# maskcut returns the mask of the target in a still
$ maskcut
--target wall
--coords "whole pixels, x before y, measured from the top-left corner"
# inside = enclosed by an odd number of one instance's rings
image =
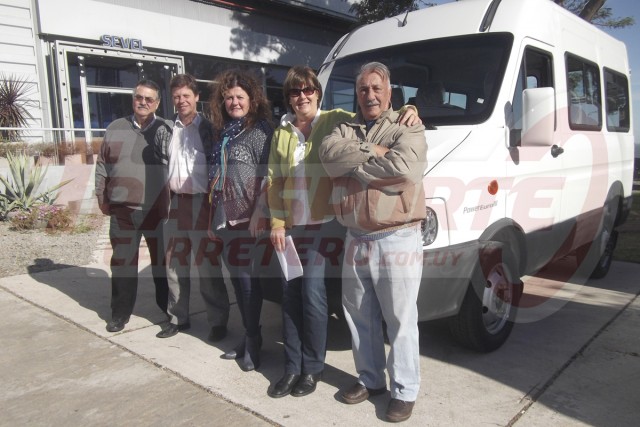
[[[34,24],[33,8],[30,0],[0,0],[0,73],[7,77],[14,77],[27,80],[29,87],[28,95],[29,101],[28,110],[34,118],[29,123],[31,127],[42,127],[41,92],[37,68],[36,47]]]
[[[249,14],[218,7],[209,4],[185,0],[39,0],[40,32],[53,39],[55,35],[98,42],[102,34],[112,34],[142,40],[146,49],[171,53],[187,52],[211,56],[256,62],[289,65],[304,63],[315,67],[319,66],[333,44],[342,35],[324,29],[257,14]],[[68,19],[72,16],[82,16],[84,19]]]

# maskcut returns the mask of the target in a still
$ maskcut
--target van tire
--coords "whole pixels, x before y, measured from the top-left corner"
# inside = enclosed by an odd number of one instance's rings
[[[618,232],[615,228],[617,223],[618,207],[618,199],[615,198],[604,206],[602,229],[600,233],[592,243],[581,246],[575,251],[579,263],[585,262],[594,266],[589,276],[591,279],[600,279],[605,277],[609,272],[613,259],[613,255],[617,244],[618,236]]]
[[[613,256],[617,243],[618,235],[618,231],[614,229],[608,238],[605,247],[604,251],[602,255],[596,264],[595,268],[591,274],[590,278],[596,279],[600,279],[605,277],[608,273],[611,266],[613,260]]]
[[[523,288],[521,280],[512,276],[513,271],[508,265],[516,265],[509,261],[508,251],[502,256],[502,251],[498,251],[483,261],[483,268],[478,268],[471,285],[468,288],[462,303],[458,315],[449,320],[449,328],[455,340],[467,348],[481,352],[490,352],[502,346],[509,336],[514,325],[517,309]]]

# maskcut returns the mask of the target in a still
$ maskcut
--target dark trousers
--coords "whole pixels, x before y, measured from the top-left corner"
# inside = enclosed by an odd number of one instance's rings
[[[191,284],[197,285],[206,307],[207,319],[210,327],[227,326],[229,314],[229,300],[227,290],[222,275],[222,269],[219,260],[222,249],[219,242],[211,241],[207,233],[210,207],[207,194],[182,195],[172,194],[168,221],[164,225],[164,235],[166,247],[167,273],[169,285],[169,294],[168,313],[172,324],[183,325],[189,322]]]
[[[337,269],[342,252],[343,243],[339,226],[334,220],[318,225],[296,226],[286,232],[291,235],[303,268],[303,276],[289,281],[282,279],[283,293],[282,309],[283,319],[283,338],[285,354],[285,374],[316,374],[322,372],[324,365],[327,339],[328,311],[325,277],[328,269]]]
[[[166,313],[168,298],[168,289],[164,259],[164,247],[162,229],[162,220],[157,210],[148,211],[132,209],[124,206],[113,206],[111,210],[109,235],[113,252],[110,263],[112,275],[112,295],[111,300],[112,318],[127,318],[132,314],[137,294],[139,249],[142,236],[144,236],[149,251],[153,280],[155,285],[156,303],[161,310]]]
[[[255,260],[260,259],[259,250],[257,239],[251,236],[248,228],[249,222],[239,224],[215,231],[216,235],[224,242],[223,259],[229,273],[236,297],[237,304],[240,312],[247,337],[254,337],[260,334],[260,318],[263,300],[262,290],[255,266]]]

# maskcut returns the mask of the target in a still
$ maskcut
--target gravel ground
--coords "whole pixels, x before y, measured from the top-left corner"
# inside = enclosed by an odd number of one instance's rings
[[[34,230],[18,231],[11,229],[11,224],[6,221],[0,221],[0,240],[1,244],[0,259],[0,277],[2,277],[53,270],[74,266],[81,266],[89,264],[94,260],[94,254],[99,239],[106,231],[104,217],[89,217],[83,220],[83,224],[90,226],[91,230],[86,232],[67,232],[49,233],[44,230]]]

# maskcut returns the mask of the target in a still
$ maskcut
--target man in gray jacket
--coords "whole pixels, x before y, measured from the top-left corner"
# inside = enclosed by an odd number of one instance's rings
[[[385,364],[390,376],[391,399],[386,412],[387,420],[396,422],[410,418],[420,385],[419,342],[417,298],[422,272],[421,222],[426,215],[422,178],[426,165],[426,141],[422,124],[409,127],[397,124],[397,114],[392,111],[390,102],[391,96],[390,73],[384,64],[373,62],[362,67],[356,81],[359,111],[354,121],[342,123],[324,140],[320,148],[320,158],[333,183],[332,197],[337,219],[348,228],[342,276],[343,305],[351,333],[354,358],[359,377],[357,384],[340,393],[344,403],[358,404],[370,396],[386,392]],[[385,358],[382,320],[386,322],[390,348],[389,359]]]
[[[135,87],[133,95],[133,115],[115,120],[107,128],[96,165],[95,178],[96,195],[101,212],[111,217],[109,235],[113,251],[111,260],[112,284],[112,294],[111,301],[112,317],[105,328],[110,332],[117,332],[123,329],[133,311],[137,292],[139,247],[143,234],[149,250],[153,279],[155,284],[157,305],[166,313],[168,298],[168,288],[164,262],[164,248],[162,228],[162,221],[167,212],[168,196],[166,192],[164,167],[161,163],[161,151],[170,136],[170,129],[163,120],[155,115],[160,102],[159,86],[151,80],[141,80]]]

